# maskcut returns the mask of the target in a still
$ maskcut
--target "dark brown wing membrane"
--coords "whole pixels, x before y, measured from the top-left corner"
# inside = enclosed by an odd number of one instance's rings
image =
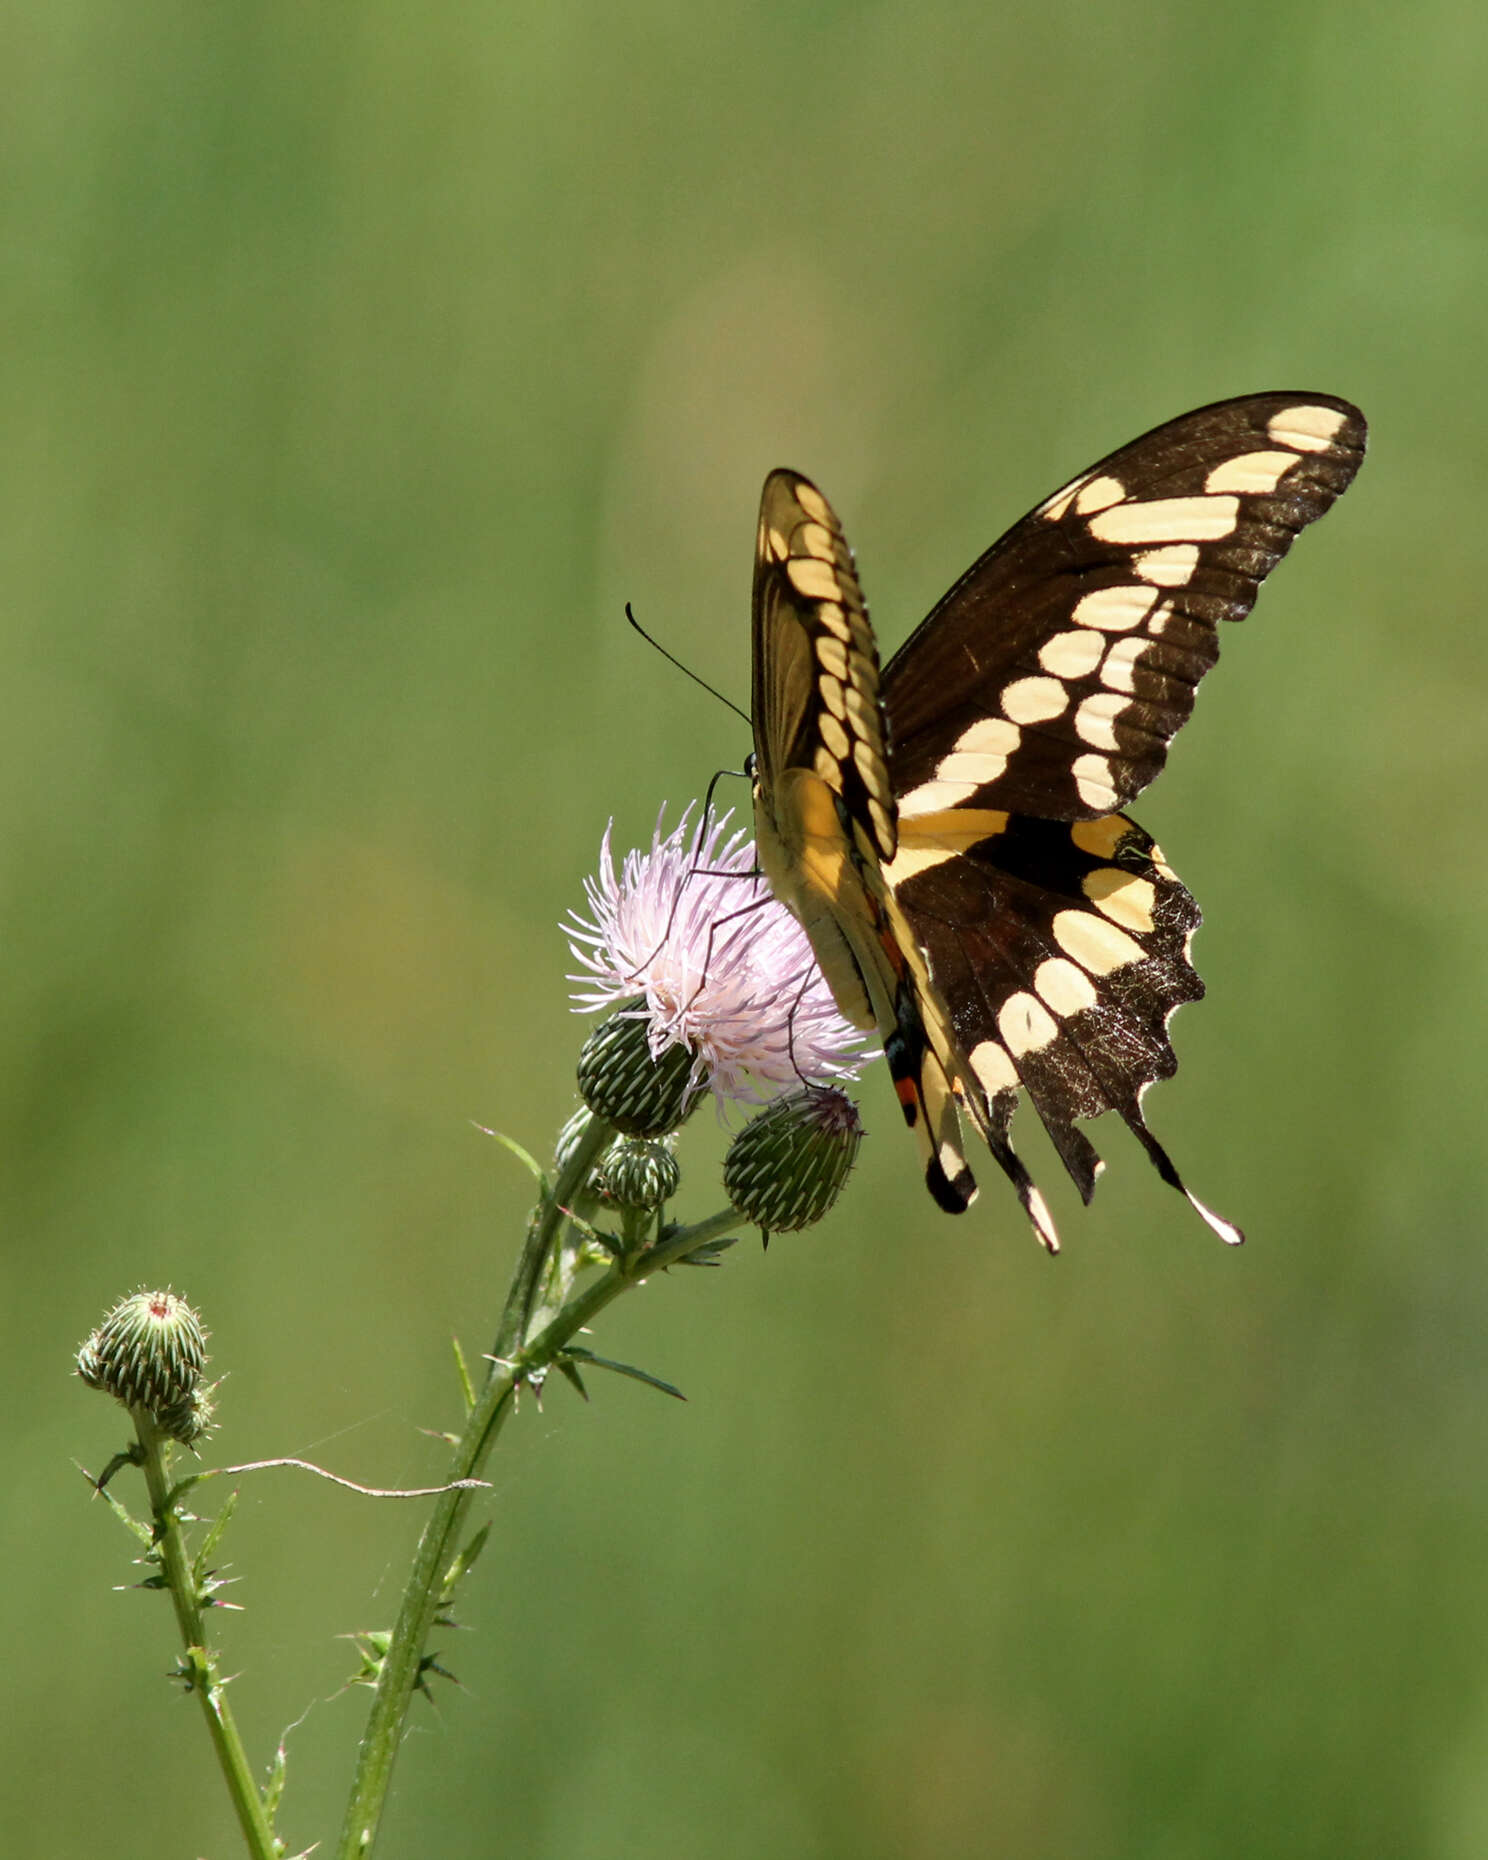
[[[1023,1189],[1004,1157],[1019,1088],[1027,1091],[1073,1181],[1088,1202],[1102,1162],[1075,1122],[1114,1110],[1137,1135],[1165,1179],[1187,1194],[1175,1168],[1147,1127],[1140,1103],[1147,1086],[1177,1068],[1167,1029],[1177,1007],[1204,994],[1188,950],[1201,913],[1145,831],[1124,816],[1073,825],[1015,816],[983,815],[981,838],[967,839],[969,822],[954,812],[944,820],[906,821],[899,856],[889,874],[896,899],[922,943],[972,1081],[966,1102],[1002,1166]],[[1214,1229],[1231,1242],[1242,1238],[1238,1230],[1188,1196]]]
[[[1301,530],[1320,516],[1349,484],[1364,454],[1365,420],[1348,402],[1322,395],[1275,393],[1224,402],[1184,415],[1111,454],[1021,520],[953,586],[883,672],[896,796],[903,814],[929,813],[960,805],[1071,820],[1110,814],[1140,792],[1163,766],[1168,743],[1192,711],[1196,685],[1218,657],[1218,622],[1246,617],[1262,582]]]

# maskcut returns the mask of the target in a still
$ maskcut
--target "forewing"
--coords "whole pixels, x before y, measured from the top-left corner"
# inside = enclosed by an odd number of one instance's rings
[[[777,469],[765,480],[757,539],[753,597],[753,714],[757,774],[767,796],[781,793],[783,772],[793,768],[813,771],[840,799],[850,820],[861,823],[879,857],[893,857],[895,824],[876,646],[852,557],[836,515],[822,494],[800,474]]]
[[[876,648],[850,551],[830,505],[815,487],[795,472],[775,471],[765,480],[754,577],[753,690],[756,838],[760,861],[774,892],[800,920],[841,1011],[856,1026],[875,1029],[884,1042],[901,1107],[920,1144],[927,1185],[942,1208],[960,1212],[976,1194],[966,1163],[957,1108],[956,1058],[944,1007],[936,997],[924,958],[883,877],[882,862],[894,854],[895,830]]]
[[[899,813],[906,818],[966,805],[1063,820],[1093,819],[1126,805],[1162,768],[1169,742],[1191,712],[1198,683],[1219,655],[1218,623],[1248,615],[1262,582],[1301,530],[1320,516],[1349,484],[1363,457],[1366,423],[1350,403],[1323,395],[1272,393],[1218,403],[1175,419],[1110,455],[1032,511],[963,574],[885,669],[883,680]]]

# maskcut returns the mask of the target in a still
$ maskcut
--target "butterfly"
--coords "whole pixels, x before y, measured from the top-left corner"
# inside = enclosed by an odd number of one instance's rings
[[[763,487],[753,583],[753,795],[758,861],[775,894],[798,917],[845,1019],[881,1037],[903,1115],[918,1137],[928,1190],[943,1209],[962,1212],[977,1193],[963,1145],[963,1116],[987,1144],[1046,1249],[1059,1250],[1050,1210],[1010,1140],[1014,1109],[1026,1093],[1085,1203],[1104,1165],[1077,1122],[1116,1111],[1159,1171],[1228,1243],[1244,1235],[1190,1192],[1142,1114],[1145,1089],[1177,1068],[1167,1031],[1175,1009],[1205,992],[1189,955],[1201,912],[1150,836],[1121,810],[1155,777],[1219,650],[1218,622],[1243,619],[1291,541],[1348,487],[1364,455],[1366,422],[1349,402],[1320,394],[1270,393],[1223,401],[1171,420],[1105,458],[1038,505],[973,564],[882,669],[852,555],[828,500],[800,473],[774,470]]]

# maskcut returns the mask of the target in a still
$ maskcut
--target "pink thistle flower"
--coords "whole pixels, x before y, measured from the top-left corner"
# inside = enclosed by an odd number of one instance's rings
[[[576,1012],[599,1010],[642,997],[634,1017],[646,1020],[653,1057],[675,1044],[688,1048],[718,1099],[759,1104],[803,1083],[855,1077],[867,1060],[861,1036],[840,1016],[802,928],[757,874],[753,843],[742,829],[727,834],[729,815],[691,822],[691,807],[669,834],[659,815],[650,850],[626,852],[617,877],[608,827],[602,843],[598,875],[585,881],[587,915],[572,913],[563,928],[582,973],[573,975]]]

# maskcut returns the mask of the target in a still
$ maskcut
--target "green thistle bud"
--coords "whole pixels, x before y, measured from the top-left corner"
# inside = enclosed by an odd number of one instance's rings
[[[77,1358],[77,1373],[87,1384],[115,1396],[124,1406],[147,1408],[168,1433],[175,1430],[162,1418],[168,1414],[180,1416],[183,1406],[196,1402],[206,1361],[205,1332],[196,1313],[176,1294],[167,1290],[137,1292],[116,1306],[82,1345]]]
[[[649,1212],[658,1208],[675,1193],[680,1181],[680,1168],[667,1142],[651,1139],[621,1137],[604,1155],[594,1173],[594,1186],[602,1199],[620,1207]]]
[[[702,1084],[690,1084],[695,1056],[683,1046],[671,1046],[656,1061],[651,1057],[646,1020],[628,1017],[623,1009],[591,1031],[581,1051],[578,1066],[578,1088],[588,1107],[622,1132],[633,1137],[660,1137],[680,1127],[703,1094]]]
[[[555,1177],[562,1175],[576,1154],[579,1142],[588,1131],[593,1115],[587,1106],[580,1105],[572,1113],[560,1131],[555,1146],[553,1164],[553,1173]]]
[[[215,1424],[215,1405],[210,1397],[214,1385],[198,1386],[178,1402],[156,1412],[154,1418],[161,1431],[168,1437],[190,1447],[196,1446]]]
[[[594,1212],[599,1200],[598,1170],[605,1149],[616,1140],[606,1123],[580,1102],[562,1128],[556,1141],[551,1175],[555,1182],[566,1176],[582,1145],[587,1147],[591,1156],[588,1173],[569,1194],[569,1207],[586,1220]],[[596,1133],[607,1139],[595,1154],[589,1139]]]
[[[765,1233],[801,1230],[816,1223],[828,1212],[843,1187],[855,1159],[862,1132],[855,1103],[836,1087],[807,1087],[771,1104],[745,1127],[731,1145],[725,1161],[724,1185],[731,1204]]]

